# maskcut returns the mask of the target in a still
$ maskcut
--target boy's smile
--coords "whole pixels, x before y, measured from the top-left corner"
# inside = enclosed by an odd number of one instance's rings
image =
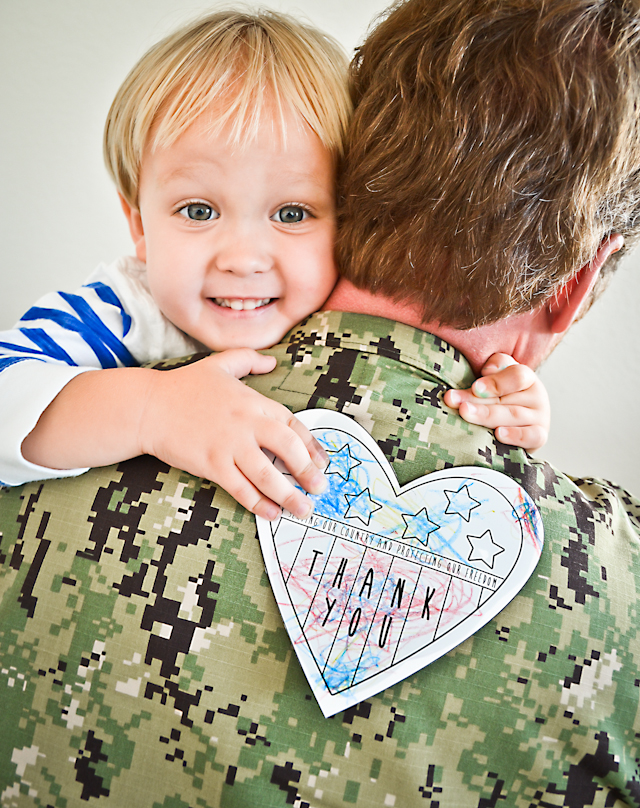
[[[316,135],[297,114],[285,113],[286,134],[266,115],[256,138],[245,144],[231,145],[226,131],[214,136],[208,130],[209,114],[202,115],[169,146],[145,150],[140,177],[139,212],[123,203],[139,258],[146,262],[151,293],[164,314],[181,330],[213,350],[241,347],[265,348],[277,343],[292,326],[323,305],[336,281],[333,251],[335,221],[333,160]]]

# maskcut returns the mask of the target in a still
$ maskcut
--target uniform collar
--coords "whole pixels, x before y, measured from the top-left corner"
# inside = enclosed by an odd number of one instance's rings
[[[468,388],[476,378],[467,360],[458,350],[439,337],[411,326],[380,317],[357,313],[329,311],[322,311],[313,314],[289,332],[284,341],[291,344],[299,342],[354,350],[393,359],[435,377],[449,387]]]

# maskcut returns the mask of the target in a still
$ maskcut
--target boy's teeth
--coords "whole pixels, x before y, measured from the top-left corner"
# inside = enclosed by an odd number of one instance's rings
[[[256,299],[243,299],[215,298],[215,302],[222,307],[227,307],[236,310],[253,310],[268,304],[272,298]]]

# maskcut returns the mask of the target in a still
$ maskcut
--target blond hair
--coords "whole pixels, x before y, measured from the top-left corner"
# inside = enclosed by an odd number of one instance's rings
[[[612,233],[621,233],[629,246],[640,231],[640,14],[637,0],[409,0],[395,5],[358,51],[352,69],[352,94],[356,105],[340,188],[338,256],[342,273],[358,287],[419,305],[425,319],[467,329],[531,309],[554,295],[581,267],[593,259],[600,244]]]
[[[132,206],[137,206],[140,167],[144,148],[167,147],[212,104],[216,104],[216,118],[211,120],[211,135],[218,135],[226,126],[231,141],[239,144],[251,141],[257,134],[266,114],[278,117],[285,144],[284,113],[289,109],[300,115],[336,159],[340,157],[351,108],[346,82],[348,63],[344,51],[332,38],[283,14],[267,11],[252,14],[235,11],[220,11],[203,17],[171,34],[151,48],[133,68],[118,91],[107,117],[104,136],[104,154],[107,167],[119,191]]]

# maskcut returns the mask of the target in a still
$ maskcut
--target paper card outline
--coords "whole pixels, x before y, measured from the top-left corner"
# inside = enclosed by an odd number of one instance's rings
[[[329,410],[316,409],[296,413],[297,417],[318,437],[323,438],[330,434],[344,435],[346,441],[341,448],[361,446],[365,451],[356,453],[356,460],[346,477],[337,472],[336,476],[341,477],[341,485],[330,486],[342,496],[349,481],[351,469],[355,469],[368,480],[368,469],[362,469],[363,465],[372,465],[373,479],[378,486],[386,484],[393,495],[381,508],[370,509],[368,521],[354,513],[348,526],[345,522],[348,507],[341,520],[326,513],[335,505],[326,502],[330,491],[314,497],[317,511],[307,520],[300,520],[285,511],[277,521],[271,522],[258,518],[258,532],[267,571],[284,622],[300,663],[324,715],[328,717],[381,691],[423,668],[457,646],[491,620],[514,598],[531,575],[539,559],[543,544],[543,525],[536,507],[524,489],[509,477],[494,470],[481,467],[455,467],[431,473],[402,486],[398,484],[392,469],[379,447],[367,431],[349,416]],[[331,669],[327,675],[328,660],[319,659],[305,630],[306,623],[322,583],[322,576],[331,557],[329,553],[302,623],[287,583],[307,538],[306,532],[319,524],[317,520],[334,523],[329,532],[318,529],[315,533],[330,536],[331,551],[339,540],[361,549],[361,555],[357,575],[367,552],[390,556],[389,572],[397,559],[407,558],[399,548],[410,548],[405,551],[413,557],[406,563],[421,567],[411,593],[412,601],[405,613],[409,616],[423,569],[449,577],[448,589],[441,601],[442,606],[432,640],[409,652],[399,661],[395,662],[407,623],[406,617],[396,643],[392,663],[381,670],[372,665],[365,675],[355,682],[380,605],[381,593],[356,667],[347,666],[352,684],[337,686],[328,682],[328,677],[342,675],[338,668]],[[499,564],[511,565],[507,575],[501,576],[493,573],[487,561],[480,559],[490,571],[480,570],[469,556],[466,563],[449,545],[448,552],[458,555],[458,560],[429,549],[427,541],[423,549],[407,539],[422,541],[419,536],[395,536],[404,527],[404,534],[409,527],[406,520],[398,526],[393,535],[369,530],[369,524],[372,520],[375,528],[375,513],[387,507],[398,512],[397,502],[424,488],[423,494],[436,500],[437,490],[434,486],[440,486],[446,495],[445,515],[461,517],[461,524],[470,525],[473,513],[482,504],[470,494],[470,485],[477,497],[480,491],[492,491],[503,509],[499,518],[502,528],[507,511],[511,517],[510,530],[515,531],[519,544],[516,551],[511,548],[511,562],[504,558]],[[473,611],[438,633],[443,616],[448,613],[447,600],[453,579],[465,581],[456,574],[455,564],[462,573],[461,565],[465,565],[466,581],[472,588],[480,586],[480,595]],[[290,524],[299,544],[287,573],[283,572],[284,551],[275,539]],[[353,578],[353,583],[342,603],[343,608],[339,625],[331,628],[335,634],[329,653],[335,644],[352,597],[357,578]],[[489,588],[474,582],[471,570],[485,574],[484,584],[488,578],[503,579],[483,597],[484,590]],[[467,506],[450,512],[451,499],[447,494],[460,494],[466,486]],[[366,547],[364,541],[371,541],[370,536],[390,544],[390,549]],[[339,536],[334,532],[339,524],[354,529],[350,536]],[[500,548],[493,557],[492,562],[505,551],[489,532],[489,541]],[[434,535],[438,538],[438,531],[446,532],[443,525],[438,524],[427,536]],[[435,569],[436,557],[443,560],[449,567]],[[418,551],[428,558],[430,562],[416,560]],[[427,521],[434,525],[428,514],[429,500],[424,508]],[[466,536],[483,541],[485,534]],[[367,487],[369,501],[380,505],[380,501],[373,499]],[[454,610],[450,610],[448,619],[459,617]],[[454,533],[453,540],[462,543],[458,533]],[[444,485],[457,486],[457,490],[444,489]],[[404,515],[418,517],[419,513],[415,511]],[[472,546],[470,557],[476,551],[473,543],[469,542]],[[361,613],[354,632],[350,637],[355,635],[361,617]],[[439,503],[445,505],[441,491]],[[400,608],[403,594],[397,599]],[[469,506],[468,500],[479,504]],[[347,639],[344,651],[350,647]],[[358,597],[362,600],[363,588]],[[467,511],[467,517],[460,510]],[[358,531],[361,537],[357,542]]]

